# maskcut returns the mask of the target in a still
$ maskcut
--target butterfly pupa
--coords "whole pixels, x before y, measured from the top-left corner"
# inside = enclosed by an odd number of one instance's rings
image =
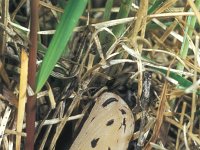
[[[132,113],[130,109],[126,103],[117,95],[112,93],[106,92],[96,99],[96,102],[92,109],[88,118],[85,122],[80,132],[70,148],[70,150],[125,150],[128,148],[129,142],[133,134],[134,128],[134,118]]]

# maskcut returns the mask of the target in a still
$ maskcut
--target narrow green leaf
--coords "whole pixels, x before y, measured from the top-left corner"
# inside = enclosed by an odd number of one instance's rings
[[[103,21],[108,21],[110,19],[112,6],[113,6],[113,0],[107,0],[105,7],[105,9],[103,17]],[[100,35],[100,40],[103,44],[105,41],[107,32],[106,34],[105,30],[104,32],[101,32]]]
[[[149,8],[148,13],[149,14],[151,14],[163,4],[164,1],[165,3],[165,0],[158,0],[154,1],[154,4]]]
[[[39,69],[36,79],[36,93],[39,92],[47,80],[55,65],[61,56],[63,52],[65,49],[66,45],[69,40],[75,26],[76,26],[80,16],[81,16],[86,6],[88,0],[69,0],[62,16],[61,19],[60,23],[58,24],[56,32],[52,40],[46,53],[40,68]]]
[[[178,82],[178,84],[177,88],[180,88],[185,89],[191,86],[192,86],[193,83],[190,81],[186,79],[177,73],[170,71],[169,73],[169,77],[173,79]],[[150,68],[154,70],[158,71],[163,74],[166,75],[167,75],[167,70],[161,69],[151,66]],[[141,57],[151,63],[155,63],[154,61],[145,56],[143,56]],[[200,90],[199,91],[198,89],[197,94],[200,94]]]
[[[196,23],[197,17],[195,16],[188,16],[187,21],[187,25],[189,26],[186,26],[185,31],[185,33],[182,46],[180,52],[180,57],[184,59],[187,57],[189,48],[189,42],[188,35],[191,39],[194,31],[194,28]],[[177,69],[179,70],[183,70],[184,68],[184,66],[182,64],[178,63],[177,65]],[[200,0],[196,0],[195,2],[197,9],[200,9]]]
[[[113,0],[107,0],[105,8],[105,13],[104,11],[103,19],[104,21],[108,21],[110,19],[112,6],[113,6]]]
[[[123,0],[121,3],[120,9],[117,15],[117,19],[119,19],[123,18],[128,17],[129,12],[130,12],[132,2],[134,1],[132,0]],[[118,37],[125,31],[125,25],[123,24],[119,24],[121,25],[114,26],[112,30],[114,34]]]
[[[176,73],[170,71],[169,76],[170,77],[178,82],[179,86],[178,84],[177,88],[185,89],[191,86],[192,86],[193,83],[190,81],[186,79],[180,75]],[[166,75],[167,75],[167,71],[163,69],[160,69],[152,67],[154,69]],[[200,90],[197,90],[197,94],[200,95]]]
[[[178,82],[179,86],[184,87],[182,88],[187,88],[192,85],[192,82],[184,78],[178,74],[170,71],[169,76],[170,77]],[[162,69],[155,69],[158,70],[166,75],[167,75],[167,71]]]

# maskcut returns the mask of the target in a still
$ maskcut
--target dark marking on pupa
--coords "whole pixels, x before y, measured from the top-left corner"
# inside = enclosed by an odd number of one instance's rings
[[[91,120],[91,123],[95,118],[94,116]]]
[[[124,109],[120,109],[120,110],[122,114],[122,115],[126,114],[126,111]]]
[[[106,124],[106,126],[109,126],[113,124],[114,123],[114,119],[109,120]]]
[[[124,134],[126,130],[126,118],[123,118],[123,123],[122,124],[124,127]]]
[[[96,147],[99,140],[99,138],[95,139],[94,138],[91,142],[91,144],[92,148],[95,148]]]
[[[102,105],[104,107],[105,107],[111,103],[114,102],[118,102],[118,100],[114,98],[109,98],[109,99],[105,101]]]
[[[126,118],[123,118],[123,121],[121,125],[118,130],[119,130],[123,127],[121,126],[124,126],[124,134],[126,130]]]

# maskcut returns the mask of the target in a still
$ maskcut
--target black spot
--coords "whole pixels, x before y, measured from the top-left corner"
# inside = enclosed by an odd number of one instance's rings
[[[108,150],[111,150],[110,146],[109,148],[108,146]]]
[[[125,134],[126,126],[126,120],[127,119],[123,118],[123,123],[122,124],[124,127],[124,132]]]
[[[126,130],[126,118],[123,118],[123,121],[121,125],[118,130],[119,130],[123,127],[121,126],[124,126],[124,134]]]
[[[106,124],[106,126],[109,126],[113,124],[114,123],[114,119],[109,120]]]
[[[93,147],[94,149],[97,145],[99,138],[95,139],[94,138],[91,142],[92,149]]]
[[[126,114],[126,111],[124,109],[120,109],[120,110],[122,114],[122,115]]]
[[[109,98],[109,99],[105,101],[102,105],[104,107],[105,107],[111,103],[114,102],[118,102],[118,100],[114,98]]]
[[[91,120],[91,123],[95,118],[94,116]]]
[[[122,125],[126,125],[126,118],[123,118],[123,122]]]

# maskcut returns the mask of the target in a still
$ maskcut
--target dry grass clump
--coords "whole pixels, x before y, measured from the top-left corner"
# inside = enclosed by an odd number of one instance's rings
[[[30,22],[29,6],[23,1],[19,4],[14,0],[1,0],[0,45],[0,111],[2,115],[0,122],[0,144],[2,149],[8,149],[23,148],[27,134],[27,120],[24,116],[29,115],[25,108],[26,99],[37,94],[36,107],[32,107],[36,110],[35,137],[31,139],[37,149],[53,149],[56,144],[56,149],[69,149],[81,128],[97,98],[102,94],[108,91],[117,94],[128,103],[135,117],[135,129],[129,145],[130,150],[136,148],[149,149],[200,149],[200,118],[199,83],[200,63],[199,46],[200,0],[191,1],[167,0],[141,0],[139,4],[133,0],[117,1],[108,0],[105,4],[99,4],[95,0],[87,5],[77,27],[73,31],[73,35],[66,42],[67,46],[60,51],[59,46],[54,49],[51,54],[45,55],[49,48],[54,33],[59,30],[56,25],[62,22],[60,17],[64,10],[62,6],[66,5],[64,0],[56,1],[39,1],[40,8],[37,47],[37,72],[35,88],[27,83],[31,73],[28,63],[31,57],[28,50],[32,46],[29,37],[29,28]],[[69,33],[60,32],[55,40],[59,43],[62,37]],[[57,51],[63,55],[57,57]],[[55,56],[59,61],[53,60]],[[61,31],[65,31],[65,25]]]

